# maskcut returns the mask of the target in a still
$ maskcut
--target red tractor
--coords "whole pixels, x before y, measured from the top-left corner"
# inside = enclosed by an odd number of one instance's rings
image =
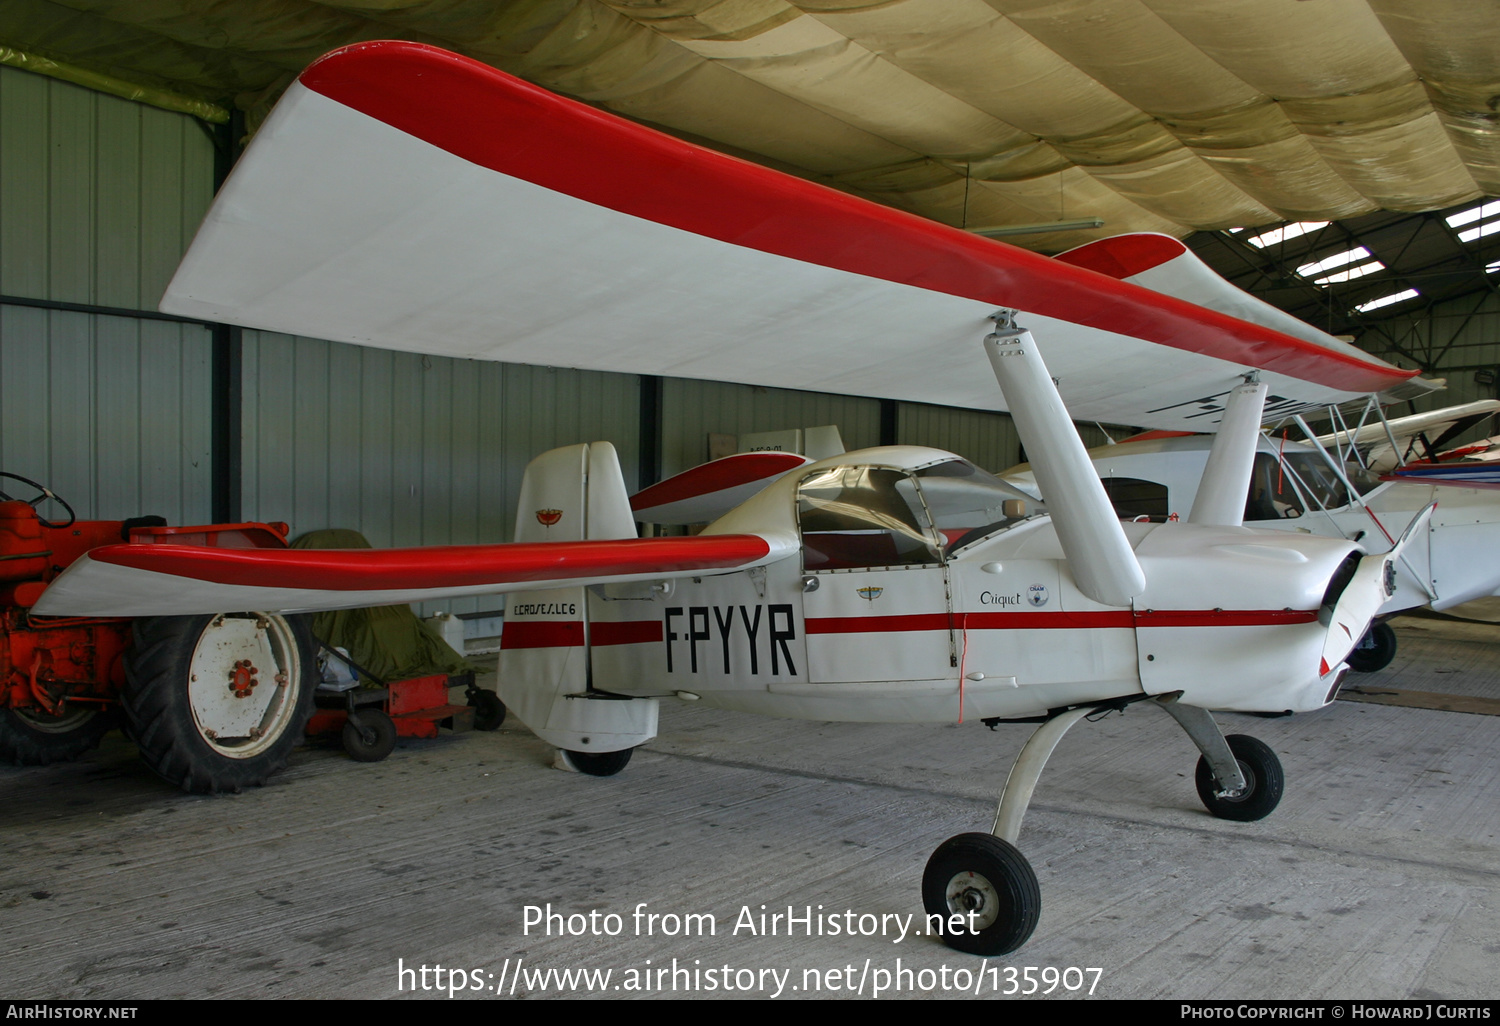
[[[84,552],[105,544],[180,544],[241,548],[286,547],[287,524],[262,522],[171,528],[158,516],[121,521],[81,521],[49,488],[28,479],[0,471],[0,489],[18,481],[36,495],[20,501],[0,490],[0,758],[22,766],[70,760],[92,750],[111,727],[121,725],[136,743],[145,762],[166,780],[196,794],[234,791],[260,784],[283,766],[304,732],[317,687],[316,648],[306,617],[250,612],[213,615],[140,618],[34,617],[29,612],[49,583]],[[66,520],[43,520],[37,509],[49,500],[67,512]]]

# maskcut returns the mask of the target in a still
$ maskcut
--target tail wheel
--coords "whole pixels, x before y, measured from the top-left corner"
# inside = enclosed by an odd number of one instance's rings
[[[103,736],[114,724],[111,714],[97,709],[85,709],[66,712],[59,716],[49,716],[36,710],[0,709],[0,758],[16,766],[45,765],[73,760],[97,747]]]
[[[623,770],[629,762],[634,749],[629,748],[618,751],[603,753],[589,753],[563,749],[564,758],[573,768],[582,773],[595,776],[612,776]]]
[[[127,683],[122,702],[129,728],[145,762],[164,779],[192,793],[216,793],[260,785],[283,767],[302,735],[311,712],[316,678],[313,640],[306,618],[256,613],[237,613],[212,616],[141,618],[134,622],[134,645],[126,660]]]
[[[1229,735],[1226,740],[1240,767],[1246,785],[1243,791],[1234,795],[1218,794],[1218,784],[1206,759],[1200,757],[1195,774],[1195,781],[1200,798],[1208,810],[1218,818],[1244,822],[1256,821],[1266,817],[1276,808],[1283,794],[1284,774],[1278,758],[1271,748],[1256,738],[1246,735]]]
[[[929,917],[940,917],[945,929],[944,940],[951,947],[967,953],[990,956],[1006,954],[1022,946],[1035,930],[1040,915],[1040,888],[1031,865],[1013,845],[991,834],[971,833],[951,837],[933,853],[924,871],[922,889],[924,908]]]

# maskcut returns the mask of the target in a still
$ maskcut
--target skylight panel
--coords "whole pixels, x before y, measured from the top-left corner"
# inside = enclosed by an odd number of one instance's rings
[[[1449,216],[1445,220],[1450,227],[1456,228],[1472,222],[1500,216],[1500,199],[1479,205]]]
[[[1496,219],[1481,224],[1477,226],[1458,233],[1459,241],[1468,242],[1500,231],[1500,219]]]
[[[1408,289],[1401,292],[1386,295],[1356,306],[1356,312],[1364,313],[1402,302],[1420,296],[1419,292],[1414,289]]]
[[[1326,276],[1315,279],[1314,284],[1325,286],[1334,283],[1346,282],[1384,269],[1385,265],[1377,259],[1354,267],[1345,269]]]
[[[1302,265],[1296,268],[1296,274],[1305,277],[1311,277],[1341,267],[1358,259],[1367,259],[1371,257],[1370,251],[1364,247],[1358,247],[1330,256],[1315,262]]]
[[[1296,222],[1252,237],[1247,240],[1250,244],[1258,248],[1263,248],[1295,238],[1327,226],[1330,221],[1315,221],[1311,222]]]

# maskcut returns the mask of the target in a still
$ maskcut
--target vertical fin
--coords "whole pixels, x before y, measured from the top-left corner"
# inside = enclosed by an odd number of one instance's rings
[[[508,595],[501,647],[499,694],[507,706],[542,739],[566,750],[601,753],[631,748],[656,736],[658,707],[655,699],[590,699],[588,590],[576,587]],[[617,454],[611,443],[597,442],[554,449],[535,458],[526,469],[520,492],[515,537],[516,542],[569,541],[636,537],[635,524]]]

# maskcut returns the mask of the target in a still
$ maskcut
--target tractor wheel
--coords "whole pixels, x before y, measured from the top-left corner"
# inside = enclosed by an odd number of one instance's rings
[[[78,709],[53,717],[36,710],[23,710],[0,709],[0,759],[17,766],[45,765],[73,760],[97,747],[105,733],[114,725],[112,716],[107,712],[97,709]]]
[[[311,712],[316,682],[315,647],[306,618],[256,613],[235,613],[210,616],[139,618],[134,623],[134,645],[126,660],[127,683],[122,702],[129,729],[145,762],[161,777],[191,793],[219,793],[264,784],[268,777],[283,768],[302,735]]]

